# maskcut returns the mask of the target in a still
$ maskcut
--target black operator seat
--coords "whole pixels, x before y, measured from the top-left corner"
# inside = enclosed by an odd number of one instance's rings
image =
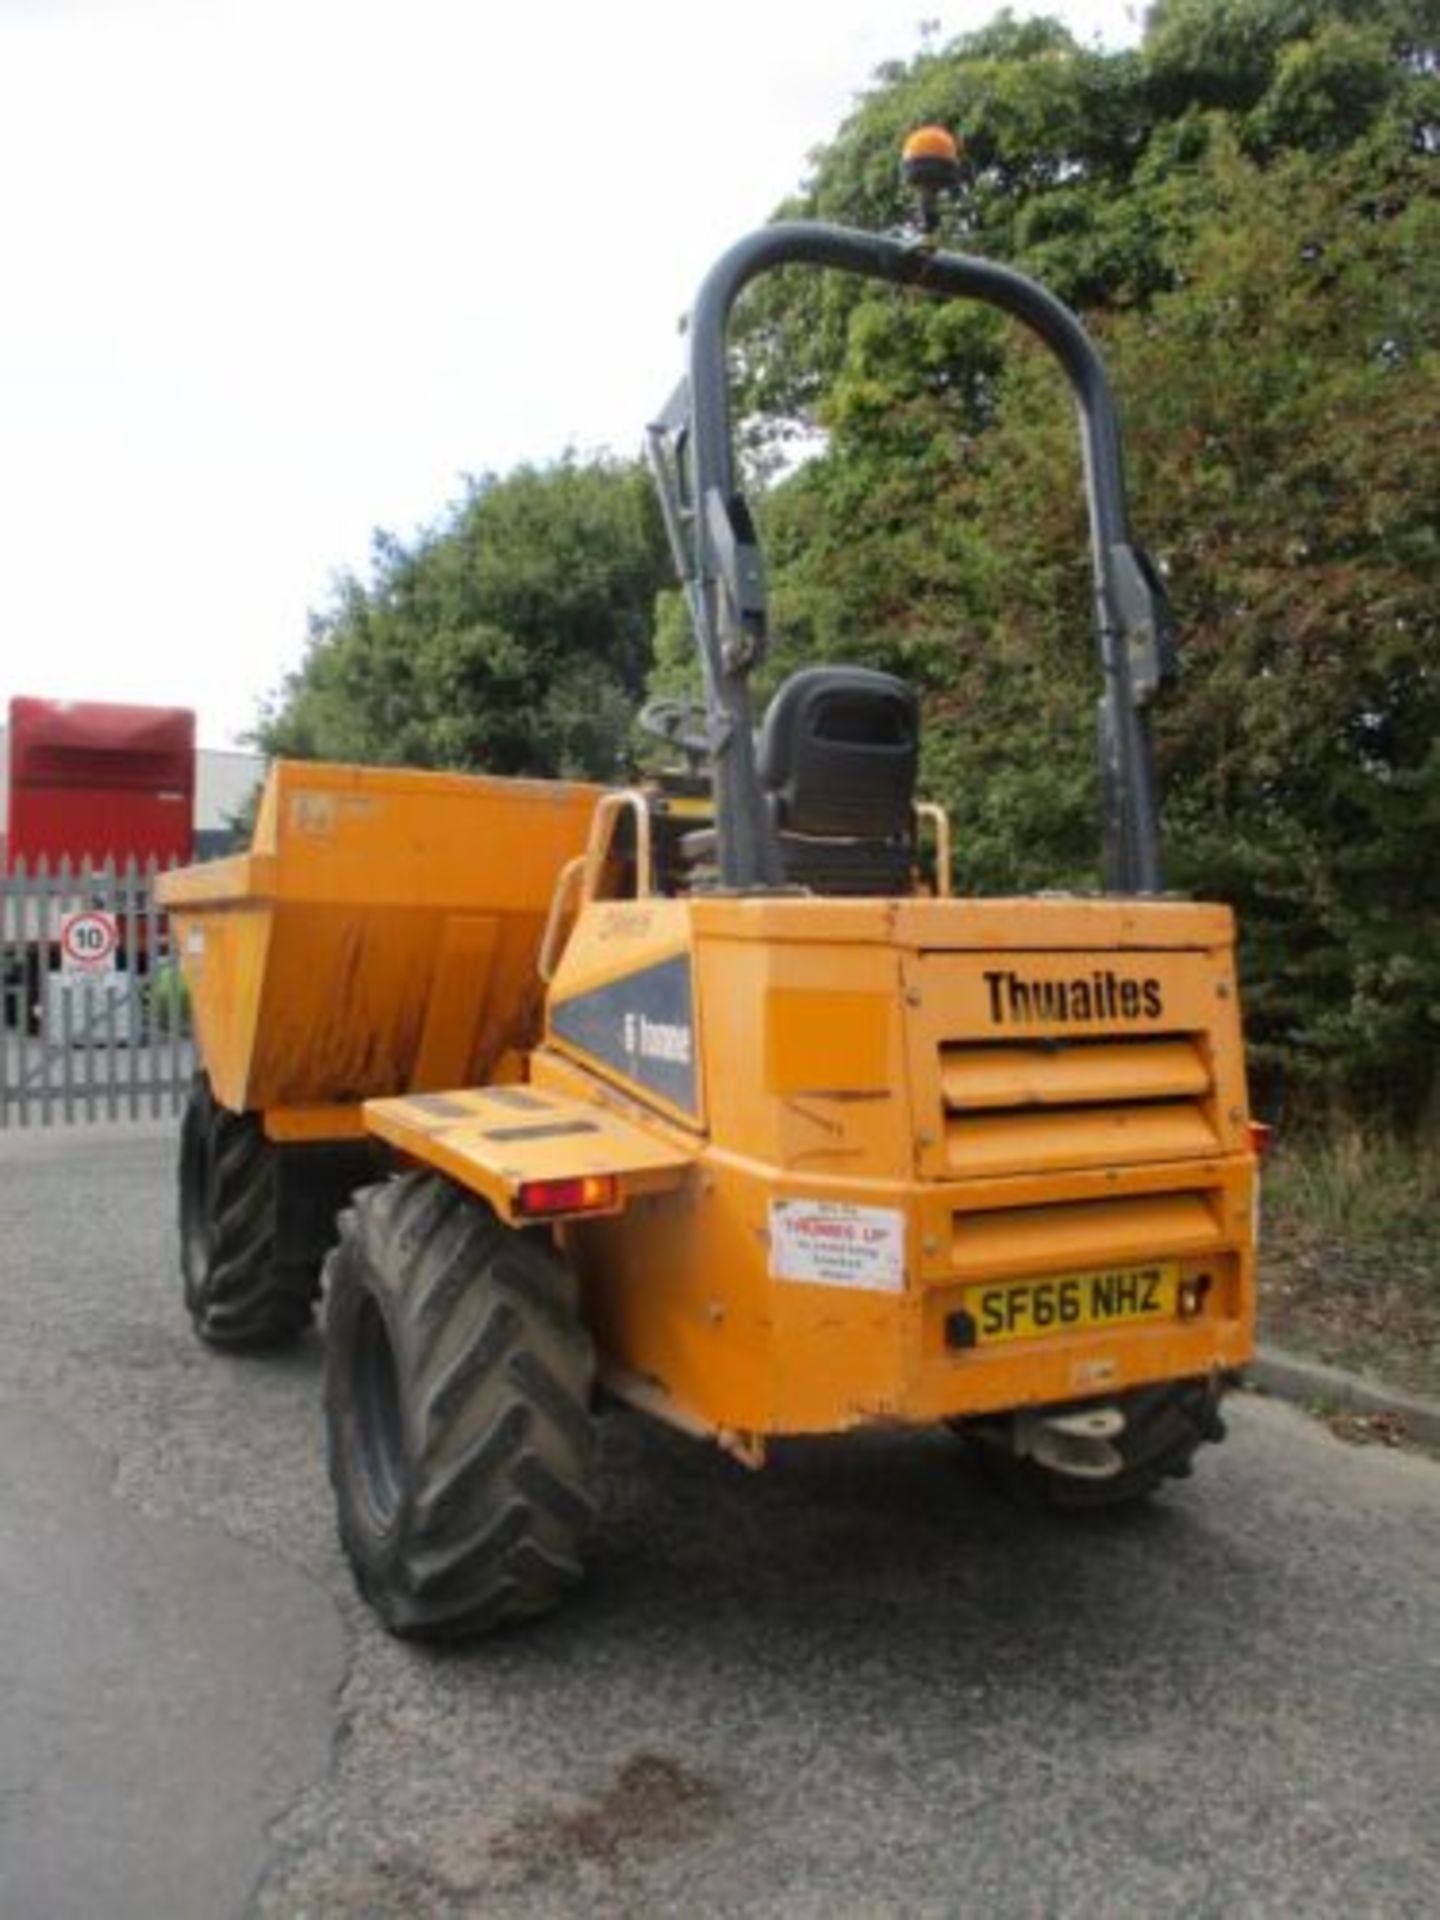
[[[914,805],[919,761],[919,705],[913,690],[891,675],[856,667],[814,667],[793,674],[777,691],[766,713],[757,744],[757,770],[778,832],[786,881],[828,894],[895,896],[915,891],[917,866]]]

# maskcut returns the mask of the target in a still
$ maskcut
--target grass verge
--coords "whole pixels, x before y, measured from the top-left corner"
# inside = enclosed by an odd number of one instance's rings
[[[1261,1337],[1342,1367],[1369,1373],[1394,1385],[1440,1397],[1440,1141],[1415,1144],[1357,1130],[1279,1145],[1266,1166],[1260,1276]]]

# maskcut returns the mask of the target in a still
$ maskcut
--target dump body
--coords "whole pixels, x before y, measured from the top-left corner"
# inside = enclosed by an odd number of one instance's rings
[[[275,1134],[360,1132],[358,1102],[371,1095],[503,1079],[506,1055],[524,1050],[538,1031],[542,1006],[535,958],[559,871],[584,845],[598,790],[579,784],[280,761],[270,770],[249,853],[179,871],[160,882],[193,1004],[200,1054],[219,1102],[234,1111],[261,1109]]]
[[[534,1094],[614,1103],[690,1155],[688,1174],[612,1218],[567,1228],[601,1350],[612,1369],[680,1417],[714,1429],[762,1434],[829,1431],[873,1420],[926,1421],[1113,1393],[1149,1382],[1215,1377],[1241,1365],[1254,1350],[1254,1160],[1250,1140],[1229,910],[1220,907],[1137,900],[900,901],[721,898],[596,904],[583,915],[551,990],[546,1041],[531,1060]]]

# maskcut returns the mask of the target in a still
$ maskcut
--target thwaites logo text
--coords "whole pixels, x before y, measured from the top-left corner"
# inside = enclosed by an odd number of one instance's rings
[[[1152,977],[1137,979],[1104,968],[1070,978],[1052,979],[1032,978],[1010,969],[993,969],[984,971],[991,1021],[1000,1026],[1071,1022],[1126,1021],[1161,1018],[1165,1010],[1160,982]]]

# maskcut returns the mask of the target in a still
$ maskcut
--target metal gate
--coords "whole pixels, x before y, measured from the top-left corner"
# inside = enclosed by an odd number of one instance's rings
[[[52,864],[42,860],[28,870],[23,862],[0,878],[0,995],[4,1004],[0,1034],[0,1128],[164,1117],[178,1112],[194,1067],[188,1000],[170,944],[167,915],[154,903],[156,863]]]

